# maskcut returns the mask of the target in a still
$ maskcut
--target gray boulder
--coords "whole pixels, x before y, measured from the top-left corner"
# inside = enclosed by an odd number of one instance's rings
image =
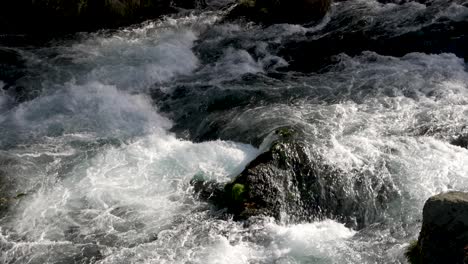
[[[459,264],[468,263],[467,255],[468,245],[468,193],[460,192],[447,192],[431,197],[426,203],[423,210],[423,219],[422,228],[419,237],[418,242],[412,245],[407,252],[407,256],[411,263],[438,264],[442,263]]]

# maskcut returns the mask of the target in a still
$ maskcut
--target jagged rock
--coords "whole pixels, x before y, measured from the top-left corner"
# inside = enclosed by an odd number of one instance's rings
[[[229,16],[230,18],[245,17],[251,20],[268,24],[275,23],[290,23],[299,24],[312,22],[316,22],[322,18],[323,18],[330,8],[331,2],[330,0],[278,0],[274,1],[270,0],[241,0],[238,4],[232,11]]]
[[[408,258],[412,264],[420,263],[429,264],[447,263],[456,264],[468,263],[468,193],[460,192],[447,192],[431,197],[424,206],[422,227],[417,244],[413,244],[409,249],[407,253]]]
[[[220,188],[210,182],[205,185],[197,185],[198,192],[205,197],[210,197],[210,201],[221,207],[227,207],[229,212],[233,214],[238,221],[257,215],[271,216],[279,220],[293,222],[309,221],[325,218],[331,218],[345,223],[350,227],[360,229],[381,219],[388,202],[397,195],[394,186],[390,183],[382,182],[380,178],[367,175],[363,172],[346,172],[329,165],[317,154],[311,153],[308,144],[301,140],[296,131],[288,128],[283,128],[276,131],[278,139],[274,141],[270,149],[259,156],[247,166],[245,170],[231,182],[224,187],[224,194],[220,195]]]

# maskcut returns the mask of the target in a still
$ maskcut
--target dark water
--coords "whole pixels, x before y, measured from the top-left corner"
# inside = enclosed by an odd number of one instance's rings
[[[0,75],[0,170],[2,196],[10,197],[11,207],[0,220],[0,263],[404,263],[404,247],[418,235],[423,203],[430,195],[449,190],[468,190],[468,150],[449,144],[454,138],[467,133],[468,109],[467,35],[468,1],[399,2],[353,1],[334,3],[332,10],[319,25],[305,26],[282,24],[265,27],[244,21],[224,21],[223,2],[211,2],[211,9],[180,14],[118,30],[79,34],[34,44],[24,36],[2,36]],[[350,188],[343,191],[349,199],[359,200],[365,193],[370,199],[362,207],[377,210],[378,217],[360,230],[353,230],[333,219],[303,223],[288,223],[266,218],[252,219],[250,225],[215,217],[208,204],[194,199],[189,181],[196,174],[225,183],[268,147],[268,135],[285,125],[303,131],[311,154],[320,155],[323,163],[347,173],[336,179]],[[392,190],[392,197],[381,207],[373,203],[383,187]],[[359,189],[353,188],[357,176],[362,184]]]

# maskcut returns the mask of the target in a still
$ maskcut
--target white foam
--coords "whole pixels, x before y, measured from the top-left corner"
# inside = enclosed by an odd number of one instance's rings
[[[287,227],[270,224],[265,227],[271,237],[273,242],[268,248],[274,249],[275,253],[282,255],[280,258],[287,256],[295,258],[298,260],[304,260],[308,258],[330,260],[337,257],[336,252],[346,248],[346,240],[353,236],[355,232],[334,221],[328,220],[327,221],[312,223],[295,225]]]
[[[259,225],[250,227],[249,234],[253,236],[248,239],[242,239],[238,240],[236,237],[236,231],[240,234],[247,231],[242,229],[234,230],[229,237],[219,236],[212,237],[212,242],[195,255],[193,260],[197,263],[230,263],[234,264],[241,263],[301,263],[305,261],[314,261],[314,263],[325,263],[338,260],[337,252],[342,252],[350,250],[346,241],[356,233],[346,228],[341,224],[328,220],[321,222],[286,226],[278,225],[268,221]],[[263,241],[263,243],[253,242],[254,241]]]
[[[464,149],[448,144],[450,140],[463,133],[468,119],[468,75],[462,60],[450,54],[430,55],[414,53],[400,59],[369,54],[365,54],[350,61],[345,70],[346,80],[354,80],[349,84],[327,83],[337,96],[339,103],[326,105],[303,104],[289,114],[311,121],[315,131],[311,136],[311,149],[323,155],[324,160],[333,166],[354,175],[361,171],[362,181],[374,182],[367,188],[378,188],[382,186],[393,188],[403,199],[391,203],[385,215],[388,221],[403,222],[420,217],[420,211],[427,198],[440,192],[451,190],[468,191],[467,165],[468,161],[468,152]],[[351,187],[348,191],[349,198],[360,195]],[[352,185],[353,179],[344,176],[341,180]],[[360,60],[372,56],[372,61]]]
[[[447,18],[448,18],[454,21],[460,22],[465,21],[468,17],[468,7],[455,3],[451,3],[449,7],[440,13],[440,17]]]
[[[28,234],[31,239],[62,240],[63,233],[72,226],[78,225],[85,230],[95,230],[92,232],[115,234],[114,226],[127,221],[144,223],[150,229],[163,225],[177,215],[190,212],[186,199],[192,200],[188,182],[195,174],[202,174],[209,178],[225,182],[231,174],[235,174],[259,152],[250,146],[225,142],[209,142],[197,144],[178,140],[171,135],[155,133],[121,148],[110,148],[92,159],[84,161],[86,165],[75,168],[67,178],[64,182],[55,184],[52,189],[44,190],[33,197],[22,213],[21,218],[15,221],[15,227],[22,234]],[[111,214],[111,210],[119,208],[133,211],[130,219],[122,219]],[[121,243],[131,243],[125,233],[116,232],[123,237]],[[142,230],[133,239],[148,235]],[[73,212],[80,212],[81,216],[67,215]],[[60,223],[55,222],[60,217]]]
[[[252,146],[222,141],[195,143],[178,139],[168,132],[172,122],[159,114],[143,92],[153,84],[165,85],[180,76],[198,73],[209,75],[208,81],[234,80],[245,74],[262,74],[273,60],[278,67],[286,65],[284,60],[271,54],[266,43],[279,43],[295,34],[304,34],[321,30],[328,21],[312,29],[291,25],[277,25],[265,29],[250,25],[247,33],[241,25],[229,23],[215,27],[204,40],[216,46],[227,38],[247,40],[234,47],[224,47],[219,59],[197,71],[200,63],[192,48],[205,28],[219,19],[215,13],[205,17],[193,15],[181,18],[169,18],[113,33],[98,33],[73,44],[41,49],[28,63],[36,65],[39,77],[23,80],[32,87],[39,83],[43,91],[38,98],[18,105],[0,116],[0,154],[6,161],[2,170],[20,190],[28,192],[3,220],[0,234],[1,262],[20,263],[70,262],[70,258],[80,255],[86,245],[94,245],[104,257],[99,263],[363,263],[393,259],[401,255],[407,230],[403,226],[414,225],[425,198],[438,192],[453,189],[468,190],[468,151],[446,143],[467,122],[468,78],[463,60],[451,54],[429,55],[414,53],[397,59],[368,53],[352,58],[342,55],[340,66],[318,77],[312,74],[296,81],[311,89],[324,88],[332,99],[323,104],[313,104],[305,99],[286,104],[260,107],[241,115],[236,122],[254,123],[260,115],[265,121],[279,116],[288,118],[291,123],[310,126],[310,147],[325,157],[324,161],[351,174],[362,172],[397,190],[400,198],[390,204],[386,214],[388,227],[372,227],[378,231],[359,234],[332,220],[284,226],[265,219],[246,228],[242,223],[213,218],[206,204],[193,198],[189,181],[195,174],[222,182],[237,174],[260,152]],[[367,6],[377,5],[374,14],[392,16],[395,9],[411,7],[402,14],[423,12],[426,6],[411,2],[405,6],[383,5],[367,1]],[[391,26],[413,20],[402,16],[389,21],[388,30],[403,33],[423,25],[403,29]],[[456,6],[456,20],[464,15],[463,8]],[[350,184],[348,198],[359,195]],[[392,250],[382,257],[381,248]]]
[[[231,264],[264,263],[301,263],[309,261],[316,263],[328,263],[339,260],[345,263],[353,263],[349,261],[360,261],[352,253],[349,240],[356,234],[342,225],[329,220],[315,223],[286,226],[275,224],[269,219],[263,219],[260,224],[246,228],[237,223],[231,222],[217,221],[212,219],[199,222],[192,219],[190,225],[162,233],[159,241],[132,249],[124,249],[114,253],[102,263],[119,263],[130,262],[143,263],[147,260],[162,263],[202,263],[219,264],[224,263]]]
[[[21,237],[21,242],[6,236],[1,246],[6,249],[0,261],[11,262],[27,260],[48,261],[59,261],[80,253],[82,246],[93,242],[104,246],[103,254],[116,254],[121,251],[112,247],[129,247],[141,244],[178,221],[203,207],[193,196],[189,182],[194,175],[202,175],[207,179],[226,181],[241,171],[259,152],[253,146],[222,141],[215,141],[196,144],[178,139],[167,131],[171,126],[171,122],[159,114],[149,98],[140,93],[155,83],[160,84],[192,71],[198,66],[198,61],[191,49],[200,28],[217,20],[215,14],[204,20],[199,17],[185,17],[178,20],[168,19],[139,28],[121,31],[113,35],[92,35],[80,43],[38,50],[38,54],[28,58],[30,64],[40,63],[36,69],[39,77],[28,80],[32,86],[39,82],[43,89],[42,95],[32,100],[18,105],[6,113],[2,113],[0,146],[10,149],[0,153],[12,161],[3,169],[8,177],[13,177],[17,187],[28,194],[10,213],[11,218],[5,225],[8,233]],[[49,56],[53,57],[44,70],[42,63]],[[199,22],[198,29],[192,25]]]
[[[175,18],[167,17],[161,20],[151,21],[135,27],[131,27],[110,33],[104,32],[83,35],[81,40],[65,43],[60,46],[47,47],[39,49],[34,53],[28,52],[24,53],[24,58],[30,66],[32,71],[37,71],[39,77],[35,76],[28,77],[26,85],[36,85],[46,91],[55,90],[66,82],[74,81],[78,85],[83,85],[94,82],[115,86],[120,90],[135,92],[145,91],[156,84],[161,84],[181,75],[189,74],[199,66],[199,62],[192,50],[194,43],[206,28],[219,20],[218,14],[209,12],[199,15],[191,15]]]
[[[88,65],[92,70],[84,76],[84,81],[90,81],[99,80],[103,83],[117,85],[120,89],[139,90],[147,88],[157,83],[165,82],[178,75],[187,74],[194,70],[198,65],[198,61],[191,50],[193,43],[197,38],[194,32],[188,29],[179,29],[181,30],[158,31],[141,38],[116,36],[108,38],[97,38],[84,43],[79,44],[72,46],[72,51],[77,53],[72,54],[75,63],[82,65]]]
[[[15,138],[19,141],[37,139],[46,136],[58,136],[70,133],[93,133],[100,137],[122,137],[143,134],[153,128],[168,129],[171,125],[170,121],[156,114],[148,98],[142,95],[131,95],[117,90],[115,86],[104,85],[98,82],[81,85],[69,84],[64,88],[48,96],[44,96],[20,105],[7,114],[6,119],[2,125],[11,129],[4,131],[8,136],[3,138],[1,142],[10,143]]]

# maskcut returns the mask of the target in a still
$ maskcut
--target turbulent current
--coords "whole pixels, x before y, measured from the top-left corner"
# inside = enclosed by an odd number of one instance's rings
[[[3,49],[18,57],[14,63],[2,65],[0,80],[0,196],[13,197],[8,210],[0,216],[0,263],[353,263],[406,263],[404,252],[409,242],[417,238],[424,201],[432,195],[449,190],[468,191],[468,150],[449,143],[457,137],[468,133],[468,82],[466,39],[468,1],[396,2],[383,3],[372,0],[350,0],[333,4],[331,12],[317,25],[306,26],[283,24],[264,26],[241,20],[225,20],[224,2],[211,3],[210,8],[185,12],[122,29],[78,34],[39,45],[13,45],[2,36]],[[190,181],[196,175],[226,183],[241,172],[247,164],[268,148],[269,136],[274,130],[286,126],[302,129],[311,151],[320,155],[325,163],[346,172],[339,181],[352,180],[345,177],[363,177],[361,190],[375,198],[385,188],[393,190],[385,206],[379,207],[378,216],[357,230],[334,218],[298,223],[258,216],[246,222],[232,220],[195,196]],[[351,187],[346,193],[348,199],[358,199],[362,193]],[[301,56],[304,46],[314,50]],[[401,37],[401,48],[394,43]],[[374,206],[371,200],[363,206]]]

